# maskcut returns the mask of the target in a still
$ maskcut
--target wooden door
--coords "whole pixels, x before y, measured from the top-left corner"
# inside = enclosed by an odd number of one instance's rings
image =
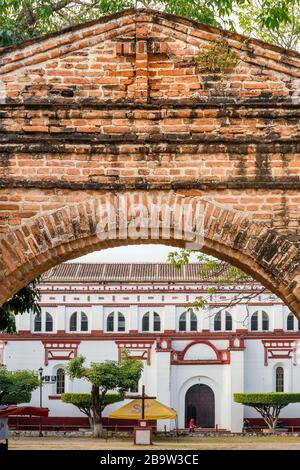
[[[185,399],[185,424],[187,428],[190,418],[194,418],[197,427],[210,428],[215,427],[215,402],[214,393],[210,387],[206,385],[202,384],[193,385],[187,392]]]

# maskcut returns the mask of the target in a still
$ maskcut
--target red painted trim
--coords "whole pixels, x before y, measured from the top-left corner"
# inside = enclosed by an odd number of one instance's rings
[[[50,400],[61,400],[61,396],[57,395],[49,395],[48,398]]]
[[[293,431],[292,427],[293,428],[298,428],[294,430],[298,432],[299,432],[300,428],[300,418],[294,417],[296,418],[285,418],[280,416],[279,420],[281,421],[284,427],[288,427],[290,431]],[[247,418],[251,426],[255,429],[262,429],[267,428],[267,426],[264,420],[260,418]]]
[[[64,330],[57,330],[57,334],[59,335],[59,334],[63,335],[67,332]]]
[[[140,332],[137,330],[129,330],[129,332],[127,333],[134,335],[138,334]]]
[[[130,352],[131,351],[140,351],[139,355],[134,354],[131,358],[137,358],[141,360],[145,360],[147,361],[147,365],[151,365],[151,348],[154,342],[155,341],[148,341],[144,340],[146,341],[115,341],[115,342],[118,347],[118,359],[120,362],[121,358],[121,353],[122,349],[126,349]],[[128,346],[129,343],[129,348]]]
[[[94,302],[92,301],[88,303],[86,302],[76,302],[78,303],[70,302],[55,302],[57,303],[41,302],[39,303],[41,307],[56,307],[61,306],[79,308],[89,308],[92,306],[117,307],[119,308],[124,307],[128,308],[132,305],[136,306],[137,305],[141,307],[164,307],[166,304],[166,302],[157,302],[149,303],[133,301],[126,303],[128,304],[117,302]],[[255,303],[248,302],[248,303],[239,302],[239,305],[247,305],[255,307],[271,306],[278,305],[282,305],[282,302],[274,303],[265,302]],[[207,302],[207,306],[226,307],[227,304],[228,306],[228,302]],[[173,301],[168,303],[168,305],[175,305],[179,307],[186,307],[186,302],[177,302]]]
[[[172,334],[176,334],[176,330],[164,330],[164,334],[169,334],[167,335]]]
[[[30,330],[19,330],[19,332],[18,332],[20,336],[28,336],[32,334]]]
[[[146,336],[145,340],[143,337],[136,337],[138,338],[130,339],[125,339],[127,340],[121,339],[117,340],[116,338],[115,343],[119,345],[121,342],[121,344],[126,343],[139,344],[143,344],[144,346],[145,342],[147,345],[152,345],[153,344],[155,340],[153,339],[148,339]],[[150,346],[146,346],[148,347]]]
[[[157,332],[156,336],[153,332],[148,333],[144,332],[138,333],[138,337],[134,334],[116,332],[114,333],[104,333],[100,336],[94,335],[91,332],[83,333],[76,332],[72,333],[65,333],[65,335],[40,333],[33,333],[29,332],[25,335],[14,335],[0,334],[0,340],[13,341],[40,341],[42,340],[55,342],[62,341],[72,342],[77,341],[108,341],[112,339],[123,341],[133,340],[131,341],[146,340],[157,340],[157,334],[162,338],[171,338],[173,341],[202,339],[217,340],[229,339],[238,331],[222,332],[217,332],[206,330],[202,330],[202,332],[174,332],[171,337],[163,332]],[[278,340],[285,341],[289,339],[293,340],[300,339],[300,331],[289,332],[285,332],[283,338],[280,332],[280,336],[271,332],[251,332],[243,333],[243,335],[245,340],[254,340],[263,339]]]
[[[175,365],[179,365],[190,364],[188,365],[198,364],[202,365],[203,364],[207,365],[212,364],[230,364],[230,351],[226,350],[218,350],[213,344],[208,341],[201,340],[197,340],[190,343],[181,351],[173,351],[173,355],[171,360],[171,364]],[[203,344],[210,347],[214,352],[216,356],[216,359],[205,360],[195,359],[197,360],[185,359],[185,355],[190,348],[198,344]],[[175,359],[173,358],[176,353],[177,358]],[[227,356],[224,360],[224,353]]]
[[[88,418],[84,417],[55,416],[45,417],[15,416],[10,416],[8,420],[10,429],[29,430],[39,430],[40,424],[42,425],[42,429],[51,431],[55,430],[66,431],[77,430],[80,428],[90,429]],[[138,425],[138,420],[125,420],[109,419],[105,417],[102,420],[104,426],[108,429],[115,431],[133,431],[134,427]],[[156,421],[147,421],[147,426],[155,430],[156,430]]]
[[[217,358],[218,356],[218,352],[219,352],[217,348],[212,344],[208,341],[207,341],[197,340],[199,341],[194,341],[186,346],[182,352],[182,357],[183,359],[189,349],[196,344],[204,344],[212,349],[213,349],[216,354]]]
[[[291,359],[294,352],[294,340],[286,339],[280,340],[276,339],[274,340],[262,340],[264,348],[264,365],[267,366],[269,359]],[[279,354],[280,351],[285,354]]]
[[[102,285],[103,289],[99,288],[99,284],[94,285],[97,289],[86,288],[88,289],[75,289],[73,283],[60,285],[61,289],[53,289],[54,284],[49,284],[50,289],[39,287],[38,288],[41,295],[51,295],[55,294],[60,295],[67,295],[65,294],[74,295],[83,294],[90,295],[109,294],[113,295],[118,294],[126,295],[131,294],[148,294],[156,291],[163,294],[182,294],[187,295],[193,293],[199,293],[197,292],[207,293],[207,288],[213,285],[213,283],[199,284],[199,286],[195,287],[198,283],[197,280],[189,285],[185,285],[176,283],[176,285],[172,284],[153,285],[149,282],[144,284],[148,289],[144,289],[136,287],[135,289],[125,288],[121,286],[117,289],[112,289],[105,287],[111,284]],[[220,294],[227,295],[232,294],[251,293],[258,292],[260,289],[244,289],[243,291],[233,288],[229,290],[220,288],[215,291],[214,295]],[[270,291],[266,291],[263,295],[272,295]],[[270,302],[273,303],[279,299],[271,299]],[[125,285],[131,286],[130,282]],[[138,285],[142,285],[142,283],[138,283]],[[190,286],[193,286],[192,290]]]
[[[96,335],[103,335],[104,331],[105,330],[91,330],[90,334],[93,335],[93,334]]]
[[[56,341],[46,340],[41,340],[44,346],[45,354],[44,362],[47,367],[49,360],[69,360],[75,358],[77,355],[78,347],[81,341],[65,340]]]
[[[59,343],[68,344],[72,343],[73,344],[79,345],[81,341],[80,340],[66,339],[65,338],[61,340],[60,339]],[[58,342],[57,340],[53,341],[52,339],[50,340],[44,339],[46,340],[42,340],[43,344],[51,344],[51,347],[53,344],[57,344]]]

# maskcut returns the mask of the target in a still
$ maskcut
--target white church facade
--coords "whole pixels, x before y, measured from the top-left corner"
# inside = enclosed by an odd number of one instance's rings
[[[63,403],[60,398],[62,392],[89,392],[89,384],[82,380],[71,381],[62,370],[69,360],[77,355],[83,355],[88,363],[118,359],[123,348],[131,355],[142,359],[144,366],[138,389],[145,385],[146,393],[157,398],[162,403],[175,409],[178,415],[178,422],[157,422],[158,428],[186,427],[189,419],[193,416],[198,427],[225,429],[240,433],[245,418],[254,419],[259,417],[256,412],[232,401],[234,392],[265,392],[276,391],[295,392],[300,390],[300,356],[298,350],[300,335],[298,322],[281,300],[251,279],[231,285],[215,285],[210,275],[194,263],[177,270],[167,263],[85,263],[66,263],[52,269],[44,275],[40,284],[42,315],[25,314],[17,317],[17,335],[0,334],[0,360],[10,370],[43,368],[44,383],[42,392],[43,406],[50,408],[49,417],[71,420],[83,416],[75,407]],[[289,425],[300,425],[300,404],[287,406],[281,416]],[[206,308],[190,311],[187,307],[200,295],[207,300]],[[37,407],[40,403],[40,390],[33,392],[31,404]],[[104,416],[120,405],[115,404],[106,408]],[[209,293],[209,287],[215,287],[215,292]],[[57,378],[52,384],[51,376]]]

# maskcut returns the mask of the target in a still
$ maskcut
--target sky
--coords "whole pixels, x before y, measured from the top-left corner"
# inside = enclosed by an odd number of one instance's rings
[[[121,247],[111,248],[91,253],[85,256],[72,260],[72,262],[167,262],[168,253],[171,251],[176,251],[175,247],[163,245],[154,245],[148,244],[146,245],[133,245]],[[195,257],[191,257],[191,261],[196,261]]]

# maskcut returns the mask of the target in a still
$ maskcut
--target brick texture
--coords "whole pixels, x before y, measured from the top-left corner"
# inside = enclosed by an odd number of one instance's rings
[[[300,58],[299,54],[174,16],[148,10],[127,11],[21,44],[0,50],[0,281],[0,303],[36,275],[60,262],[103,247],[136,242],[132,239],[99,241],[95,230],[98,205],[124,194],[131,205],[134,197],[148,205],[153,199],[169,201],[169,206],[187,201],[201,201],[205,210],[205,251],[227,260],[243,268],[279,295],[300,318],[300,273],[298,268],[300,221],[300,152],[299,129],[300,99]],[[195,59],[196,52],[219,40],[226,40],[239,59],[234,68],[224,74],[199,72]],[[171,233],[166,242],[180,247],[184,242]]]

